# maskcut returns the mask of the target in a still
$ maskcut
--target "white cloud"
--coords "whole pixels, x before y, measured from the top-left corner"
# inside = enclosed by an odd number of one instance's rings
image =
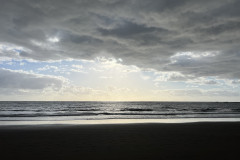
[[[57,37],[50,37],[47,39],[49,42],[56,43],[60,41],[61,40]]]
[[[235,79],[234,81],[233,79],[231,83],[235,85],[240,85],[240,80],[239,79],[237,80]]]
[[[141,75],[141,78],[144,80],[149,80],[151,78],[149,76]]]
[[[101,76],[98,78],[105,79],[112,79],[114,77],[108,76]]]
[[[3,57],[10,57],[18,59],[22,58],[20,57],[20,53],[24,52],[28,52],[31,53],[32,51],[30,49],[20,46],[14,44],[8,43],[3,42],[2,44],[0,41],[0,56]]]
[[[72,67],[71,68],[70,71],[73,72],[83,73],[87,73],[84,69],[83,65],[79,65],[74,64],[70,66]]]
[[[191,78],[193,77],[189,75],[187,76],[186,76],[178,72],[155,72],[155,75],[157,75],[156,79],[153,81],[157,82],[161,82],[172,81],[186,81]]]
[[[173,64],[174,63],[175,63],[179,61],[180,60],[187,59],[191,60],[189,59],[198,59],[207,58],[214,57],[220,53],[217,51],[208,51],[206,52],[196,52],[198,53],[190,52],[179,52],[172,56],[170,58]]]
[[[53,66],[47,65],[41,68],[38,68],[39,71],[45,71],[49,70],[58,71],[59,70],[57,66]]]
[[[82,69],[84,67],[81,65],[72,65],[73,68]]]

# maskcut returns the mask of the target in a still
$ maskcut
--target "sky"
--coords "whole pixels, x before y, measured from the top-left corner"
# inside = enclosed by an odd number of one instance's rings
[[[96,0],[20,0],[1,0],[0,11],[0,100],[6,101],[13,100],[34,101],[38,100],[61,101],[240,101],[240,0],[234,0]]]

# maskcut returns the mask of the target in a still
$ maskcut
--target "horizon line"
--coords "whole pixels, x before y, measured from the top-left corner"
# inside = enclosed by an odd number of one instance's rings
[[[173,101],[175,100],[171,101],[144,101],[145,100],[141,101],[127,101],[129,100],[124,101],[120,100],[122,101],[117,101],[113,100],[107,101],[97,100],[99,101],[94,100],[90,101],[92,100],[85,100],[87,101],[81,100],[0,100],[0,102],[190,102],[188,103],[193,102],[194,102],[198,103],[196,102],[203,103],[203,102],[210,103],[240,103],[240,101]]]

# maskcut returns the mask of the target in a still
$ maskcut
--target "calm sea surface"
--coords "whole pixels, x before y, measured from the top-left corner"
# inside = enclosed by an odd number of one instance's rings
[[[0,102],[0,121],[25,121],[32,120],[30,121],[39,120],[93,120],[116,119],[160,119],[203,118],[240,118],[240,103],[206,102]]]

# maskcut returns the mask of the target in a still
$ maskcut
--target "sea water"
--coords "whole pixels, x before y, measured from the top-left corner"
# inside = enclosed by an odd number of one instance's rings
[[[234,102],[64,102],[60,101],[48,102],[36,101],[32,102],[14,101],[6,101],[4,102],[0,102],[0,124],[4,124],[9,123],[14,124],[19,121],[24,122],[34,121],[47,122],[77,122],[81,119],[81,122],[92,122],[90,121],[95,120],[114,122],[130,120],[133,122],[136,120],[144,122],[153,122],[160,119],[163,122],[175,122],[176,120],[185,121],[191,121],[211,119],[216,120],[223,119],[234,120],[238,121],[240,118],[240,103]]]

